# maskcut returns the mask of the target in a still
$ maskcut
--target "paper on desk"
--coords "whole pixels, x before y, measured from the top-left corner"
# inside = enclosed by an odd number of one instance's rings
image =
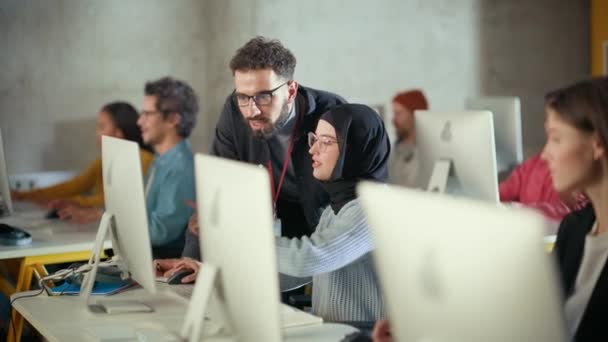
[[[281,304],[281,312],[282,322],[281,326],[283,329],[311,325],[319,325],[323,323],[323,319],[293,307],[289,306],[285,304]]]

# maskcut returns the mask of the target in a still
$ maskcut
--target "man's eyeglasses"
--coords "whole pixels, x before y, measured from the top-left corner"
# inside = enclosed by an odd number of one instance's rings
[[[319,147],[318,147],[320,152],[326,152],[327,148],[333,144],[337,144],[337,140],[326,136],[322,136],[318,137],[313,132],[309,132],[308,135],[308,143],[310,148],[312,148],[318,141],[319,143]]]
[[[148,118],[153,116],[157,114],[163,114],[163,116],[167,116],[170,113],[175,112],[171,110],[158,110],[150,111],[142,110],[138,113],[140,117],[143,116],[144,118]]]
[[[234,95],[236,99],[239,106],[244,107],[249,106],[251,99],[256,105],[263,106],[270,105],[272,102],[273,96],[276,91],[285,85],[289,83],[289,80],[273,89],[265,91],[263,91],[251,96],[239,93],[235,93]]]
[[[153,116],[154,115],[159,114],[162,112],[160,111],[150,111],[142,110],[139,112],[139,116],[141,117],[148,118]]]

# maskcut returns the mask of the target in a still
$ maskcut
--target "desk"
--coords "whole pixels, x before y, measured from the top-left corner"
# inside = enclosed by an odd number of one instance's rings
[[[9,217],[0,218],[0,222],[19,227],[28,231],[32,236],[32,244],[27,246],[0,246],[0,260],[9,261],[16,261],[18,268],[16,283],[14,287],[4,278],[0,277],[0,290],[8,296],[16,292],[29,291],[34,271],[41,275],[47,275],[44,265],[88,260],[94,243],[97,230],[97,224],[85,225],[75,225],[56,220],[47,220],[43,219],[45,211],[41,210],[35,211],[18,212]],[[23,325],[22,318],[17,313],[13,311],[14,326],[19,336]],[[111,241],[106,241],[103,248],[111,248]],[[7,341],[14,341],[11,328]]]
[[[18,299],[14,303],[14,308],[36,329],[49,341],[99,341],[99,335],[95,336],[96,331],[115,331],[123,336],[136,331],[143,334],[149,341],[166,341],[172,338],[176,341],[184,319],[187,307],[187,303],[162,294],[152,297],[142,289],[134,289],[104,298],[104,300],[137,300],[145,297],[145,303],[153,307],[155,311],[151,313],[138,313],[107,315],[100,315],[89,312],[80,296],[56,296],[50,297],[43,295],[36,297]],[[295,342],[306,341],[335,342],[339,341],[346,335],[356,331],[354,327],[338,324],[323,324],[284,329],[284,337],[286,341]],[[171,285],[157,284],[160,291],[168,291]],[[226,341],[226,339],[214,338],[210,341]]]

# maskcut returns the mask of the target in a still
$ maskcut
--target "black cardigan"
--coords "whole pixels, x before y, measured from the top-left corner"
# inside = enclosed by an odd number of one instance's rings
[[[584,208],[565,217],[560,225],[555,246],[555,252],[561,274],[561,279],[566,299],[572,295],[580,266],[582,261],[586,236],[591,230],[595,221],[595,215],[593,206],[589,205]],[[605,263],[583,315],[575,335],[575,341],[579,342],[598,341],[608,341],[608,264]]]

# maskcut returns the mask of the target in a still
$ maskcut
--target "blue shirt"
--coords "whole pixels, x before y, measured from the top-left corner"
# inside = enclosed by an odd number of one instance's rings
[[[186,199],[195,201],[195,190],[193,156],[188,140],[184,139],[164,154],[160,155],[156,154],[154,160],[145,177],[146,204],[151,244],[155,247],[169,245],[178,240],[182,235],[187,227],[188,222],[193,210],[184,203]]]

